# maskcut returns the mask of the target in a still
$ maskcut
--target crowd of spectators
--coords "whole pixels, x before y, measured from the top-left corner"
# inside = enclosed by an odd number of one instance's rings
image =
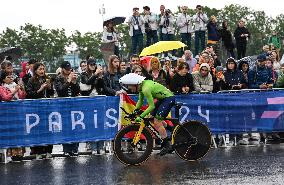
[[[119,84],[119,78],[128,73],[136,73],[164,85],[176,94],[203,93],[213,93],[224,90],[259,89],[269,89],[275,87],[284,88],[284,64],[280,64],[279,55],[280,48],[275,32],[268,44],[263,49],[263,53],[258,55],[256,63],[251,67],[247,61],[239,61],[235,59],[232,35],[228,29],[226,21],[223,22],[221,31],[217,29],[215,16],[211,16],[209,20],[202,10],[202,6],[196,6],[197,12],[193,17],[187,15],[187,7],[182,5],[182,14],[178,17],[177,22],[183,42],[187,43],[188,49],[183,52],[182,57],[176,58],[154,56],[148,61],[136,55],[143,49],[143,34],[146,33],[147,39],[146,46],[158,41],[158,35],[163,40],[174,40],[172,27],[175,20],[170,10],[161,5],[161,15],[153,16],[148,6],[143,7],[145,16],[139,16],[139,8],[133,8],[133,14],[128,21],[130,28],[130,34],[132,38],[132,54],[129,61],[122,61],[118,55],[111,55],[107,63],[106,70],[96,62],[95,58],[91,56],[81,61],[79,69],[75,71],[70,62],[64,61],[59,67],[54,78],[47,75],[45,65],[39,61],[31,59],[23,64],[23,69],[19,75],[14,69],[12,61],[6,59],[1,62],[0,85],[0,101],[8,101],[20,99],[31,99],[64,97],[93,96],[99,95],[116,96],[125,93],[125,89]],[[251,34],[244,26],[244,21],[240,20],[234,35],[237,44],[238,58],[246,57],[246,43]],[[38,159],[42,158],[43,154],[47,157],[51,157],[52,145],[46,146],[36,146],[31,148],[31,154],[35,154]],[[216,45],[221,37],[229,57],[225,62],[225,66],[221,66]],[[111,41],[118,42],[116,32],[111,23],[107,23],[104,32],[110,32],[103,34],[103,41],[107,42]],[[239,144],[246,144],[250,141],[260,142],[260,135],[255,134],[238,136]],[[70,156],[78,154],[78,143],[63,144],[63,152]],[[95,153],[103,153],[104,142],[93,142],[89,144]],[[9,155],[15,158],[23,155],[24,148],[9,149]],[[191,45],[191,36],[194,32],[195,36],[195,54],[189,49]],[[279,140],[279,135],[275,134],[269,135],[261,135],[263,137],[272,137]],[[208,30],[208,42],[205,48],[205,40],[206,30]],[[118,54],[118,43],[113,53]],[[128,93],[138,93],[128,89]],[[275,44],[274,50],[270,45]]]

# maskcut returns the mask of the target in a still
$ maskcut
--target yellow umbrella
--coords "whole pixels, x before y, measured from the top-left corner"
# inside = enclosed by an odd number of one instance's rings
[[[186,46],[185,44],[179,41],[160,41],[148,47],[144,48],[140,55],[141,56],[154,55],[152,54],[161,53],[167,51],[168,51],[181,48]]]

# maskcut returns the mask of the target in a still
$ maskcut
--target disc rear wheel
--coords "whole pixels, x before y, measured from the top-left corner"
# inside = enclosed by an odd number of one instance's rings
[[[175,151],[179,157],[183,159],[183,160],[192,161],[198,160],[205,156],[209,150],[211,145],[211,133],[207,126],[204,124],[200,122],[196,121],[187,121],[182,125],[178,126],[175,130],[173,134],[174,143],[175,147]],[[195,141],[191,145],[190,142],[192,140],[190,135],[192,135],[193,136]]]

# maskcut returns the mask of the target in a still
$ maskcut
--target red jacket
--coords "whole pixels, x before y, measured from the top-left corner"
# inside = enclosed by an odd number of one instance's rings
[[[11,101],[13,97],[12,93],[8,88],[1,86],[0,87],[0,101]]]

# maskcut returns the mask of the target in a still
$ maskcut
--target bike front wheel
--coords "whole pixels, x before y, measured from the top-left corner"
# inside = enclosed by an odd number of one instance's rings
[[[153,139],[150,131],[145,127],[142,132],[139,142],[134,146],[133,141],[135,134],[139,129],[140,125],[137,125],[133,124],[135,125],[130,125],[123,128],[116,134],[114,141],[114,153],[118,160],[124,164],[127,165],[139,165],[146,161],[150,156],[152,152],[153,146]]]
[[[202,158],[206,155],[209,150],[211,146],[211,133],[208,127],[204,124],[198,121],[187,121],[181,125],[177,126],[173,134],[173,138],[175,147],[175,151],[178,156],[184,160],[190,161],[194,161],[198,160]],[[196,140],[194,144],[190,144],[189,141],[191,138],[192,135]]]

